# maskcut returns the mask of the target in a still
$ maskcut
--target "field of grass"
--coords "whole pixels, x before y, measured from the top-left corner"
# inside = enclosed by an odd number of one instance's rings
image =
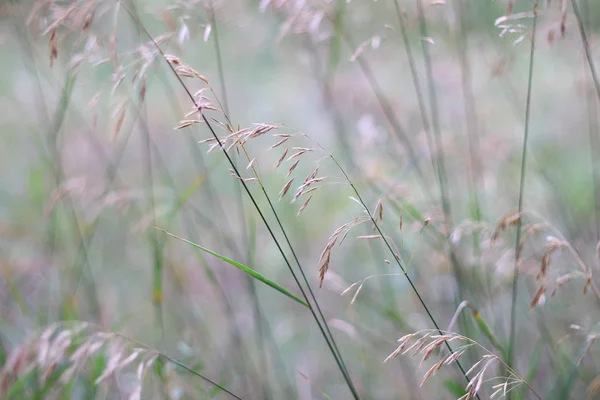
[[[600,5],[592,0],[189,0],[27,0],[0,2],[0,398],[14,399],[576,399],[600,398],[600,287],[600,139],[599,112]]]

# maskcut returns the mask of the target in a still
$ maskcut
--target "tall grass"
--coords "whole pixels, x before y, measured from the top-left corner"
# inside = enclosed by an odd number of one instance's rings
[[[0,398],[229,398],[480,399],[509,397],[515,399],[594,398],[600,390],[600,376],[595,360],[600,290],[595,276],[600,260],[598,209],[597,116],[600,88],[596,66],[597,4],[586,0],[482,2],[473,0],[417,1],[156,1],[41,0],[0,5],[2,124],[0,214]]]

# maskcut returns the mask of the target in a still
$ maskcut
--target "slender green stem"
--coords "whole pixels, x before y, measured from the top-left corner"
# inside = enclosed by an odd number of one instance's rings
[[[431,57],[429,50],[430,43],[423,39],[429,36],[425,12],[423,6],[423,0],[416,0],[416,7],[417,9],[423,56],[425,65],[431,118],[431,123],[435,145],[435,156],[437,169],[436,173],[438,180],[440,195],[440,201],[447,231],[453,228],[453,223],[452,214],[447,184],[447,174],[445,164],[445,153],[440,128],[438,102],[435,80],[433,76],[433,69]],[[448,252],[453,271],[457,289],[457,295],[455,298],[455,307],[457,307],[461,301],[466,300],[467,294],[464,288],[466,280],[462,272],[458,257],[451,242],[447,239]],[[463,331],[466,335],[470,334],[468,320],[464,317],[460,319]]]
[[[479,138],[478,133],[479,129],[475,101],[472,84],[471,67],[468,57],[468,43],[467,23],[465,17],[466,10],[463,6],[463,0],[453,0],[453,4],[457,20],[459,21],[459,28],[457,34],[455,35],[461,74],[461,84],[465,113],[465,123],[466,127],[469,151],[469,179],[470,205],[472,208],[471,216],[476,221],[481,220],[481,214],[479,198],[477,191],[481,181],[482,165],[479,155]]]
[[[348,373],[340,353],[337,350],[333,336],[328,336],[323,325],[326,325],[326,320],[320,321],[312,304],[309,308],[340,370],[352,394],[355,399],[361,399]],[[302,286],[285,253],[260,207],[248,187],[245,181],[240,180],[243,187],[277,247],[295,281],[305,300],[310,304],[309,298],[305,290]],[[178,74],[170,63],[168,63],[169,67],[180,84],[194,105],[199,111],[202,119],[208,128],[237,176],[241,176],[235,163],[222,144],[212,125],[206,116],[200,110],[194,97]],[[141,28],[165,61],[166,57],[164,53],[143,25],[140,20],[133,15],[126,7],[125,9],[131,17]],[[316,305],[319,311],[318,304],[309,286],[308,288]],[[307,283],[304,271],[300,269],[302,275]],[[270,208],[274,209],[272,203]],[[281,228],[283,226],[278,222]],[[277,214],[276,219],[279,221]]]
[[[435,142],[435,154],[441,201],[445,222],[449,230],[452,226],[452,221],[446,178],[446,174],[444,152],[439,123],[439,115],[437,99],[437,93],[433,76],[431,57],[429,53],[429,43],[422,39],[422,48],[425,64],[431,116],[431,125]],[[420,30],[420,34],[424,38],[428,36],[427,25],[423,8],[422,0],[416,0]],[[460,281],[461,275],[457,274],[456,278]]]
[[[212,34],[217,64],[219,84],[220,85],[221,97],[223,99],[222,106],[225,116],[229,124],[232,125],[230,107],[228,99],[226,83],[222,56],[218,26],[214,4],[214,0],[209,0],[210,21],[213,34]],[[245,279],[248,289],[248,293],[252,300],[252,307],[258,328],[262,332],[264,323],[257,296],[254,287],[254,281],[246,275]],[[244,207],[243,194],[240,186],[236,184],[234,188],[236,195],[239,217],[238,221],[240,222],[242,232],[248,232]],[[267,368],[266,357],[259,356],[260,369],[266,372]],[[264,335],[262,335],[257,339],[259,346],[263,351],[259,352],[260,356],[264,354],[264,341],[260,340]],[[263,397],[267,400],[271,397],[268,392],[268,388],[263,387]],[[250,261],[248,257],[246,262]],[[239,253],[240,258],[243,256]]]
[[[394,251],[392,246],[382,231],[379,225],[359,193],[356,187],[347,174],[333,155],[325,151],[326,150],[317,143],[329,156],[341,172],[359,201],[363,207],[378,233],[381,237],[386,247],[389,251],[398,266],[406,278],[412,290],[415,294],[426,313],[433,324],[436,330],[442,334],[442,331],[426,303],[410,277],[405,267],[403,266],[401,261]],[[467,381],[470,382],[465,370],[457,359],[456,364]],[[445,341],[445,345],[452,354],[453,350],[447,341]],[[479,399],[478,394],[477,397]]]
[[[538,4],[536,0],[533,7],[533,18],[529,68],[528,76],[527,95],[525,112],[524,131],[521,166],[519,191],[518,210],[519,215],[522,213],[524,196],[527,158],[527,150],[529,133],[530,117],[534,63],[536,33],[538,13]],[[510,330],[508,356],[507,364],[512,367],[514,354],[516,326],[516,303],[517,303],[519,271],[518,267],[520,256],[520,245],[522,234],[522,218],[518,217],[516,231],[515,258],[513,272],[511,309],[510,320]]]

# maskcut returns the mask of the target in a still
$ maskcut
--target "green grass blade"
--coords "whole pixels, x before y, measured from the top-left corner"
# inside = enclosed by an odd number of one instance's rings
[[[178,239],[218,258],[234,266],[256,279],[275,289],[281,293],[296,301],[304,306],[308,308],[310,306],[306,302],[286,289],[265,277],[261,274],[254,270],[236,261],[201,246],[169,232],[159,228],[155,228],[174,238]]]
[[[476,308],[471,308],[472,315],[476,322],[478,327],[491,343],[501,354],[504,360],[508,360],[508,353],[501,343],[493,333],[479,312]]]

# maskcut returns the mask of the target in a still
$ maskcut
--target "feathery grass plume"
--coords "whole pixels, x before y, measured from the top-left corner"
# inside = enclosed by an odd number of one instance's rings
[[[458,400],[466,400],[474,398],[482,391],[484,384],[496,381],[501,383],[490,386],[495,391],[489,396],[492,398],[503,397],[510,391],[521,385],[526,386],[537,399],[543,399],[521,376],[512,369],[500,358],[482,346],[474,340],[453,332],[432,330],[427,329],[408,334],[398,339],[398,347],[385,359],[384,363],[400,355],[411,353],[413,357],[417,355],[421,356],[421,365],[429,359],[433,353],[439,354],[444,352],[444,342],[456,342],[458,346],[453,352],[442,355],[439,361],[433,364],[425,373],[421,382],[421,387],[443,367],[456,362],[462,357],[469,348],[478,348],[484,353],[480,360],[473,364],[465,374],[472,377],[465,388],[466,394]],[[486,378],[486,372],[492,369],[493,364],[500,364],[508,370],[508,377],[497,376],[490,378]]]
[[[355,282],[344,290],[342,292],[340,295],[343,296],[347,293],[351,291],[355,287],[357,287],[351,300],[350,304],[354,304],[366,281],[372,278],[378,278],[383,277],[383,278],[391,276],[402,276],[402,274],[395,273],[391,274],[381,274],[368,276],[360,281]],[[387,264],[391,263],[387,260],[383,261]]]
[[[249,189],[244,180],[240,180],[244,189],[268,230],[271,237],[276,245],[305,300],[309,305],[309,309],[323,336],[339,368],[350,391],[355,399],[360,399],[359,395],[348,372],[347,368],[337,345],[333,337],[316,298],[312,290],[297,256],[287,234],[263,185],[260,185],[271,210],[275,216],[279,227],[291,252],[307,290],[304,289],[283,250],[272,229]],[[235,176],[240,177],[235,163],[224,148],[220,140],[212,126],[205,115],[199,109],[199,114],[205,122],[214,138],[221,148],[223,153],[230,165]],[[196,100],[171,63],[170,68],[196,108],[198,108]],[[151,38],[149,32],[142,26],[140,21],[128,10],[129,14],[138,24],[146,35]],[[153,43],[160,55],[166,60],[164,53],[154,41]],[[314,308],[309,302],[309,294],[314,304]],[[248,156],[242,143],[242,151]]]
[[[319,287],[321,288],[330,264],[332,250],[336,243],[341,245],[350,231],[351,229],[365,222],[369,221],[369,217],[365,216],[360,217],[356,217],[350,222],[344,224],[339,227],[331,234],[325,247],[322,251],[319,260],[320,265],[319,272]]]
[[[539,269],[536,275],[538,286],[530,304],[531,308],[538,304],[546,291],[551,289],[551,298],[555,295],[557,290],[572,279],[578,278],[584,280],[583,291],[584,296],[590,288],[596,300],[600,303],[600,290],[593,279],[593,270],[583,260],[575,248],[556,227],[531,210],[523,210],[520,214],[509,213],[500,218],[492,236],[492,241],[498,240],[501,232],[514,225],[523,217],[527,216],[537,222],[523,225],[522,229],[523,233],[518,245],[518,255],[522,254],[525,246],[525,240],[536,235],[545,234],[544,241],[540,249],[535,249],[542,252]],[[568,253],[574,260],[578,269],[559,276],[555,278],[548,277],[552,255],[560,250]]]
[[[595,350],[594,311],[600,304],[595,269],[599,261],[598,204],[597,175],[597,102],[600,92],[595,64],[593,16],[598,6],[590,0],[539,1],[540,62],[533,76],[544,75],[535,91],[530,122],[521,117],[526,91],[518,70],[525,64],[531,37],[531,3],[505,0],[506,14],[493,2],[470,0],[423,0],[379,2],[268,0],[257,1],[170,0],[154,8],[138,2],[33,0],[30,5],[10,1],[0,5],[0,42],[6,50],[2,123],[7,137],[2,168],[8,178],[0,210],[0,298],[6,323],[0,333],[0,397],[73,396],[81,391],[134,399],[149,396],[220,397],[227,393],[212,384],[208,390],[184,375],[154,349],[132,343],[117,334],[67,324],[45,329],[8,355],[6,347],[25,326],[39,326],[57,318],[126,321],[129,305],[120,302],[140,295],[130,280],[160,282],[140,296],[165,308],[164,346],[191,355],[249,398],[296,398],[308,390],[333,398],[348,396],[339,384],[345,380],[353,397],[385,397],[393,387],[409,397],[432,396],[446,390],[457,398],[528,397],[527,387],[501,364],[502,359],[536,389],[542,376],[556,383],[539,395],[582,397],[598,393],[597,372],[587,356]],[[268,264],[276,246],[333,357],[329,362],[308,340],[304,315],[264,307],[254,287],[214,271],[196,251],[165,251],[164,237],[150,244],[139,240],[143,232],[158,224],[170,230],[186,229],[186,236],[250,265]],[[536,139],[536,159],[527,174],[528,200],[548,221],[526,210],[514,210],[493,222],[474,203],[493,215],[512,206],[516,190],[512,182],[520,147],[511,132],[528,125],[544,128],[549,133]],[[406,360],[383,365],[374,357],[386,345],[389,329],[415,333],[412,322],[435,326],[451,318],[449,328],[412,336],[404,347],[424,359],[423,389]],[[511,270],[521,274],[530,291],[518,296],[536,324],[524,323],[520,314],[511,327],[519,344],[512,363],[494,332],[508,330],[502,315],[512,305],[507,298]],[[329,153],[284,124],[257,121],[255,113],[289,120],[291,113],[350,165],[342,179],[328,168]],[[456,222],[445,223],[437,200],[430,194],[439,157],[448,161],[445,182]],[[448,364],[473,366],[462,371],[468,382],[432,380]],[[324,249],[311,243],[336,218],[351,224],[330,236]],[[339,194],[348,189],[361,208],[357,217],[340,204]],[[335,339],[327,324],[350,337],[360,336],[360,348]],[[474,361],[478,347],[452,336],[451,330],[491,348]],[[449,267],[453,256],[465,268],[465,279],[452,279]],[[305,277],[301,261],[318,258],[318,275]],[[188,92],[192,106],[182,111],[174,79]],[[305,380],[296,382],[284,365],[297,362]],[[312,293],[312,281],[348,298]],[[100,297],[77,284],[95,277]],[[466,289],[456,296],[454,316],[448,306],[458,282]],[[433,149],[434,129],[443,134],[443,149]],[[400,254],[414,255],[417,266],[409,269]],[[144,306],[134,316],[145,327],[148,316]],[[345,285],[337,258],[345,260],[344,272],[354,284]],[[348,234],[362,241],[339,249]],[[264,273],[277,281],[287,279],[276,269]],[[241,193],[233,210],[229,186]],[[233,178],[222,183],[224,159]],[[578,113],[586,91],[587,117]],[[586,121],[589,146],[579,135]],[[292,206],[271,201],[280,193]],[[471,149],[471,134],[478,134],[479,144]],[[153,33],[144,38],[146,17]],[[470,331],[458,321],[469,316]],[[256,226],[254,207],[265,227]],[[291,350],[303,345],[301,357]],[[588,152],[587,167],[580,148]],[[385,274],[396,263],[397,273]]]
[[[77,374],[84,373],[85,366],[91,364],[101,356],[105,357],[106,361],[102,369],[93,376],[95,386],[105,382],[109,376],[118,376],[121,383],[129,382],[127,392],[121,393],[131,400],[137,400],[141,398],[145,375],[153,366],[158,357],[169,361],[203,379],[238,400],[240,397],[188,367],[158,351],[118,333],[104,331],[91,324],[83,322],[73,322],[67,323],[59,322],[46,327],[15,348],[0,371],[0,393],[6,394],[12,390],[14,385],[22,385],[23,381],[33,372],[37,375],[39,384],[43,387],[49,383],[49,378],[54,377],[52,385],[68,385],[77,379]],[[136,371],[134,380],[132,374],[127,375],[123,372],[129,368]]]

